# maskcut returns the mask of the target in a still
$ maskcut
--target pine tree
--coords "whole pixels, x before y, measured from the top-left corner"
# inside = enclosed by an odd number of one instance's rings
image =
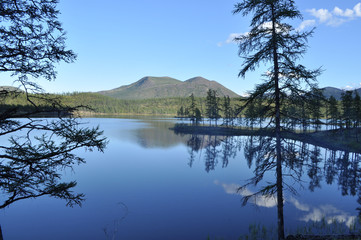
[[[328,107],[329,118],[331,126],[332,129],[336,129],[338,125],[340,117],[340,113],[338,107],[338,103],[336,99],[332,96],[331,95],[328,101],[328,104],[327,109]]]
[[[353,99],[352,108],[354,109],[352,110],[353,114],[354,127],[359,127],[361,122],[361,99],[357,91],[354,91],[355,95]]]
[[[315,84],[313,81],[319,73],[319,70],[309,71],[302,65],[296,65],[295,61],[299,59],[306,51],[307,47],[307,38],[312,35],[312,31],[303,33],[294,30],[292,26],[287,23],[290,19],[301,18],[301,14],[296,8],[294,0],[244,0],[235,5],[234,13],[241,13],[245,16],[253,13],[250,25],[251,29],[248,33],[236,38],[239,43],[239,55],[245,60],[238,75],[244,78],[247,71],[254,71],[261,63],[270,64],[268,71],[264,76],[268,79],[261,84],[257,85],[255,91],[249,96],[246,106],[259,97],[266,99],[268,97],[268,102],[272,101],[275,104],[264,113],[270,117],[273,124],[276,138],[275,150],[277,179],[273,191],[269,188],[265,188],[263,194],[269,194],[275,191],[277,192],[278,212],[278,235],[279,239],[284,239],[283,197],[282,166],[281,125],[281,108],[287,94],[294,94],[301,97],[306,90],[300,88],[305,82],[308,87]],[[257,183],[257,176],[253,179]]]
[[[223,106],[222,104],[223,112],[223,124],[227,126],[232,125],[233,123],[233,110],[230,103],[230,99],[229,96],[224,96],[223,101]]]
[[[206,103],[206,115],[209,119],[211,125],[212,120],[216,121],[215,122],[215,125],[217,125],[217,122],[220,117],[219,110],[220,112],[219,102],[219,98],[217,95],[217,94],[216,90],[209,89],[207,92]]]
[[[5,73],[14,78],[16,83],[23,92],[19,95],[18,90],[10,90],[0,91],[0,99],[7,100],[13,93],[24,98],[29,106],[25,110],[15,104],[8,109],[0,111],[0,136],[9,140],[6,144],[0,145],[0,184],[2,195],[2,200],[0,208],[4,208],[17,201],[46,195],[66,200],[68,205],[81,204],[85,195],[73,193],[72,188],[76,185],[76,181],[62,183],[59,169],[71,168],[75,164],[83,163],[84,159],[77,156],[73,150],[84,148],[90,150],[104,151],[106,141],[99,128],[86,128],[71,115],[79,107],[69,107],[60,102],[58,97],[42,94],[43,90],[37,83],[39,79],[55,80],[57,74],[55,70],[56,65],[61,62],[72,63],[76,58],[76,54],[65,46],[65,33],[58,19],[59,12],[57,8],[58,0],[2,0],[0,6],[0,73]],[[42,120],[33,117],[39,114],[51,116],[54,118]]]
[[[320,128],[321,123],[322,124],[320,119],[324,116],[323,115],[321,111],[321,106],[322,108],[323,104],[324,97],[321,90],[319,89],[313,89],[308,95],[308,105],[311,115],[311,119],[315,129],[317,132]]]
[[[190,98],[190,104],[188,108],[188,116],[190,119],[193,125],[194,124],[196,123],[196,104],[195,99],[193,93],[192,93],[189,98]]]
[[[352,119],[353,115],[352,108],[353,99],[352,95],[352,91],[346,91],[344,94],[343,92],[341,96],[342,110],[343,110],[342,117],[343,122],[346,128],[347,129],[351,128],[352,124]]]

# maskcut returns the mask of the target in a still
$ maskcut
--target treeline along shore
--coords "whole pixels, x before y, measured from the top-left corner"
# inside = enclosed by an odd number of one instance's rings
[[[361,152],[361,99],[357,92],[347,91],[343,93],[339,101],[332,96],[328,98],[324,97],[321,91],[317,89],[313,89],[313,91],[306,94],[301,98],[290,96],[284,97],[281,112],[281,117],[282,125],[281,137],[311,143],[320,146],[333,149],[346,151]],[[248,135],[275,136],[274,128],[272,128],[272,115],[266,115],[270,111],[265,111],[268,107],[272,107],[272,102],[265,97],[250,100],[240,99],[239,104],[233,105],[228,97],[219,98],[214,90],[209,90],[207,94],[206,101],[205,111],[200,110],[197,106],[197,101],[191,94],[189,106],[184,107],[182,106],[178,112],[178,117],[185,117],[191,121],[189,125],[181,124],[174,127],[175,132],[180,133],[197,134],[226,135]],[[206,116],[206,121],[202,118]],[[207,123],[206,127],[203,123]]]
[[[187,125],[178,125],[173,129],[179,133],[231,135],[263,135],[272,136],[272,132],[267,128],[268,116],[263,115],[263,110],[267,103],[266,99],[259,99],[246,106],[244,98],[218,97],[217,91],[209,89],[206,97],[196,97],[192,95],[186,98],[177,97],[171,98],[159,98],[135,100],[122,100],[95,93],[83,93],[79,92],[62,94],[34,94],[27,95],[22,92],[14,92],[14,94],[7,94],[5,98],[0,99],[0,108],[4,111],[15,109],[20,113],[34,112],[34,105],[45,109],[51,109],[54,101],[60,102],[71,110],[76,110],[81,116],[122,115],[152,115],[175,116],[181,119],[189,119],[191,124]],[[282,113],[283,117],[283,136],[292,139],[306,141],[326,147],[360,152],[361,146],[360,142],[361,136],[360,132],[361,118],[361,101],[357,92],[346,91],[338,101],[332,96],[326,100],[319,91],[304,97],[308,100],[297,103],[292,102],[292,96],[284,100],[290,103],[283,105]],[[49,110],[47,115],[41,114],[37,117],[51,117],[51,111]],[[62,111],[63,117],[71,113]],[[27,101],[30,97],[31,102]]]
[[[96,93],[84,92],[73,92],[75,93],[53,94],[47,94],[48,98],[50,96],[59,100],[63,105],[71,107],[79,106],[83,106],[78,109],[81,116],[112,115],[153,115],[176,116],[182,106],[187,107],[190,103],[190,98],[179,97],[165,98],[156,98],[146,99],[130,100],[118,99]],[[18,109],[22,111],[32,110],[33,106],[27,99],[26,93],[15,93],[12,95],[7,95],[7,97],[0,100],[0,107],[4,110],[16,107]],[[37,106],[49,106],[50,102],[45,102],[38,98],[39,94],[30,95],[30,97]],[[196,99],[199,109],[206,110],[206,97],[197,97]],[[231,98],[232,106],[238,104],[241,98]]]
[[[327,130],[315,132],[293,132],[285,131],[281,132],[281,137],[287,139],[298,141],[334,150],[350,152],[361,153],[361,145],[356,136],[361,136],[361,127],[356,129],[345,129]],[[235,127],[217,126],[184,124],[182,124],[177,124],[171,129],[177,134],[203,135],[222,136],[256,136],[275,137],[275,132],[269,129],[256,128],[252,129],[243,127]]]

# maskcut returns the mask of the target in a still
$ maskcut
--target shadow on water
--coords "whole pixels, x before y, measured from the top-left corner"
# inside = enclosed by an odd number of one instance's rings
[[[310,207],[301,204],[295,198],[298,194],[297,189],[307,189],[311,193],[322,189],[322,184],[331,185],[337,184],[340,195],[356,197],[359,206],[355,210],[359,216],[349,216],[332,206],[324,206],[319,209],[315,209],[302,219],[307,224],[302,227],[298,226],[288,226],[285,218],[286,226],[292,228],[287,232],[293,234],[302,233],[309,237],[313,234],[325,235],[330,234],[335,238],[341,234],[348,236],[361,233],[360,219],[361,215],[361,191],[360,170],[361,154],[344,151],[326,149],[308,143],[287,139],[280,139],[280,152],[282,157],[281,168],[277,169],[276,147],[277,143],[275,137],[263,136],[222,136],[193,134],[188,136],[187,144],[189,151],[189,160],[188,165],[192,167],[196,157],[199,156],[203,159],[205,172],[209,172],[214,170],[218,167],[226,168],[230,161],[235,158],[242,147],[245,160],[249,168],[253,170],[253,176],[243,184],[228,186],[223,185],[224,188],[242,196],[242,201],[244,205],[249,202],[258,206],[277,206],[278,211],[283,211],[283,203],[288,202],[292,203],[296,208],[311,211]],[[265,234],[266,230],[258,225],[253,230],[258,229],[259,234]],[[250,191],[250,188],[256,188],[256,191]],[[356,239],[360,239],[361,235],[356,235]],[[282,198],[282,204],[277,200]],[[278,194],[281,188],[281,195]],[[273,230],[270,232],[278,232]]]

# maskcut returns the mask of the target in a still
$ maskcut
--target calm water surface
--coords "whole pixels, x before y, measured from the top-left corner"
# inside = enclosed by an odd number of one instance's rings
[[[190,136],[175,135],[169,128],[174,124],[174,120],[168,119],[85,119],[92,125],[99,125],[109,139],[109,143],[105,153],[77,151],[79,155],[85,157],[87,163],[74,167],[74,171],[64,171],[64,180],[76,180],[78,184],[74,191],[86,194],[86,200],[82,207],[67,208],[64,201],[46,197],[18,202],[1,211],[0,216],[4,239],[183,239],[205,239],[209,236],[213,239],[219,237],[225,239],[234,239],[247,232],[250,224],[258,223],[268,226],[277,226],[277,214],[276,201],[272,198],[251,199],[251,203],[242,206],[242,195],[257,191],[258,187],[251,186],[240,192],[236,190],[253,176],[253,165],[246,160],[244,152],[245,136],[232,139],[232,148],[229,152],[225,144],[226,138],[218,137],[211,148],[205,143],[213,138],[208,136],[200,136],[201,141],[195,152],[189,145]],[[294,187],[298,194],[285,193],[285,228],[291,230],[309,221],[335,218],[348,224],[359,214],[355,208],[359,207],[356,196],[349,196],[339,183],[343,180],[336,174],[330,185],[325,182],[326,177],[322,175],[326,170],[326,164],[319,161],[317,169],[320,175],[316,184],[306,168],[304,169],[303,184],[291,180],[287,183]],[[325,160],[328,156],[325,149],[320,149],[320,159]],[[275,179],[272,171],[265,176],[265,181]],[[311,192],[309,186],[316,185]]]

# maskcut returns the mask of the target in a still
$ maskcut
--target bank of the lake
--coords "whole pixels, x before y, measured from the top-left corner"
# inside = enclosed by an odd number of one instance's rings
[[[347,151],[361,153],[361,128],[356,128],[354,129],[348,129],[326,130],[316,132],[298,133],[283,131],[281,133],[281,137],[284,138],[300,141],[325,148],[334,150]],[[267,136],[274,137],[275,135],[274,131],[270,129],[253,129],[238,127],[214,126],[182,124],[176,124],[172,130],[179,134],[193,134],[227,136]]]

